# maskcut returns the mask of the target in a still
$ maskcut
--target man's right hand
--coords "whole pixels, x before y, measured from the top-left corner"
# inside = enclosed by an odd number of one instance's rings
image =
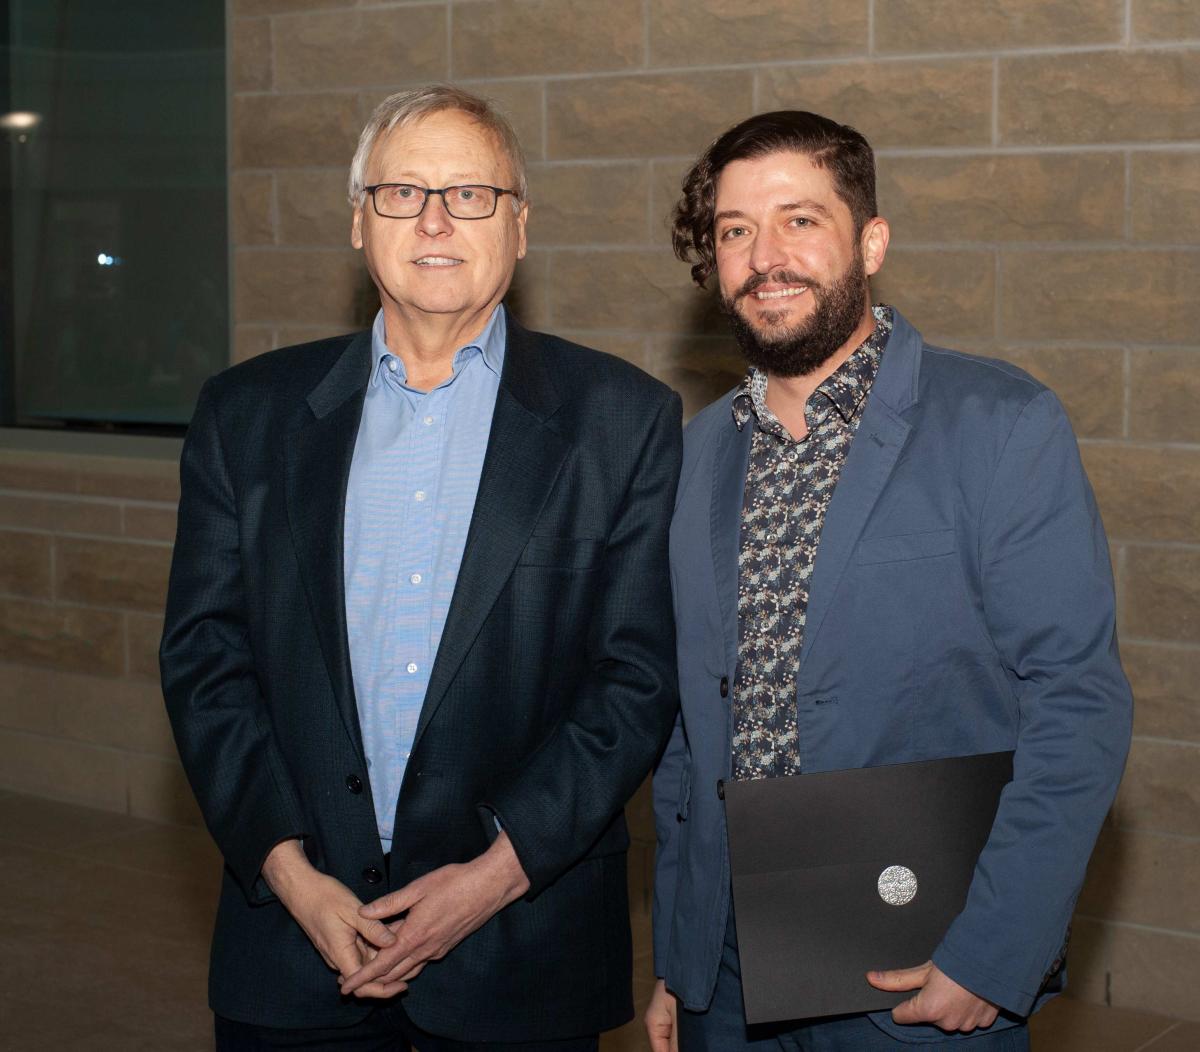
[[[271,850],[263,864],[262,873],[264,879],[305,933],[329,967],[342,976],[352,974],[373,957],[376,951],[395,942],[396,936],[383,922],[363,918],[359,913],[362,902],[344,885],[334,878],[320,872],[310,864],[298,839],[281,841]]]
[[[678,1052],[677,1009],[677,998],[666,990],[664,979],[658,979],[644,1017],[644,1022],[648,1035],[652,1052]]]

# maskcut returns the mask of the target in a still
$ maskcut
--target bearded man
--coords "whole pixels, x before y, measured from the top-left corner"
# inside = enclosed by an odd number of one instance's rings
[[[1115,794],[1129,744],[1132,699],[1117,654],[1113,590],[1106,539],[1066,415],[1051,390],[1006,363],[931,347],[894,307],[872,304],[868,280],[884,265],[890,227],[876,212],[873,151],[859,132],[813,113],[786,111],[755,116],[718,137],[686,177],[673,228],[675,248],[701,286],[715,272],[725,310],[750,367],[743,382],[690,422],[670,542],[682,708],[653,785],[658,836],[654,933],[657,988],[645,1018],[654,1050],[885,1049],[969,1039],[970,1050],[1028,1048],[1027,1016],[1062,986],[1069,920],[1098,831]],[[748,1028],[744,1018],[725,822],[717,780],[770,778],[1012,750],[1014,771],[972,879],[966,903],[928,961],[881,962],[867,980],[883,990],[914,992],[892,1011]]]

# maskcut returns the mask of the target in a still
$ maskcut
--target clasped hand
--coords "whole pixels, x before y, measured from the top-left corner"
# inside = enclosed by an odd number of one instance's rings
[[[391,918],[386,927],[395,939],[388,945],[365,948],[366,961],[354,971],[341,977],[341,993],[362,997],[387,998],[403,991],[429,961],[443,958],[455,946],[528,889],[529,884],[506,835],[502,833],[489,850],[469,863],[446,865],[362,907],[358,912],[365,922],[381,923]]]
[[[869,972],[866,977],[871,985],[881,990],[898,991],[917,990],[916,995],[892,1009],[892,1019],[899,1024],[930,1024],[951,1032],[967,1032],[991,1026],[999,1012],[996,1006],[972,993],[946,975],[931,960],[914,968]]]
[[[384,923],[360,915],[361,902],[350,889],[334,878],[313,868],[306,858],[298,840],[291,839],[274,846],[263,866],[263,877],[305,933],[328,967],[341,974],[356,970],[373,957],[378,950],[395,942],[396,936]]]

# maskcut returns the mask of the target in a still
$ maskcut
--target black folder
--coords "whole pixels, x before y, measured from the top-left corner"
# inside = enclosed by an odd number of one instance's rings
[[[875,990],[865,979],[867,970],[911,967],[925,963],[964,904],[978,856],[989,836],[1003,788],[1012,778],[1012,751],[965,757],[723,784],[729,838],[735,917],[746,1017],[750,1024],[888,1009],[912,996]]]

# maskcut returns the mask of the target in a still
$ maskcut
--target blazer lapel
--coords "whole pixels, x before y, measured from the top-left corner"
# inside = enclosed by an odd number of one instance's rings
[[[922,337],[895,311],[894,325],[858,429],[826,513],[810,587],[803,644],[799,663],[800,675],[865,524],[888,481],[911,428],[899,414],[915,402]]]
[[[509,314],[505,359],[479,486],[461,566],[418,723],[415,740],[419,742],[510,575],[537,522],[570,447],[568,441],[547,424],[560,404],[543,341],[519,326]]]
[[[343,564],[344,510],[348,480],[370,368],[370,332],[356,335],[320,384],[307,397],[314,418],[293,432],[286,443],[285,468],[286,497],[290,530],[313,619],[337,704],[360,761],[365,762],[350,665],[345,606]]]
[[[730,417],[727,426],[721,426],[714,456],[711,520],[714,572],[721,616],[724,666],[731,674],[736,665],[738,640],[737,593],[738,589],[741,515],[752,433],[750,425],[738,430]]]

